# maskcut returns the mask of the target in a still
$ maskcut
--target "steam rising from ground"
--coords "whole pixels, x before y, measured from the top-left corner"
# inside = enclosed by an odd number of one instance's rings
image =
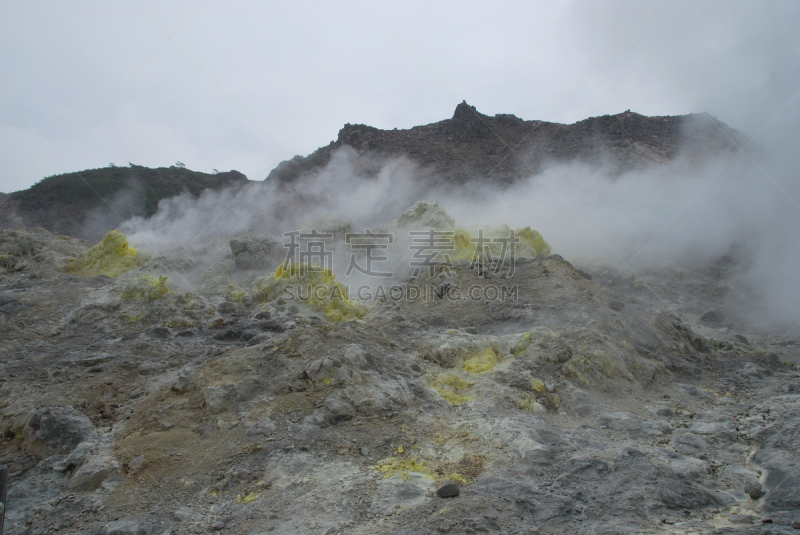
[[[614,266],[632,277],[656,267],[698,267],[733,251],[744,268],[736,283],[754,291],[757,298],[748,314],[755,325],[789,329],[800,319],[800,285],[797,274],[800,209],[791,199],[800,199],[800,188],[791,178],[791,162],[767,161],[762,153],[755,164],[745,155],[722,154],[699,164],[681,160],[612,178],[602,170],[579,164],[557,166],[505,189],[475,182],[461,187],[428,186],[417,178],[425,172],[404,158],[385,162],[371,179],[364,163],[351,149],[341,149],[321,173],[280,189],[277,184],[255,183],[242,190],[206,191],[198,200],[185,195],[162,201],[156,214],[148,220],[133,218],[121,226],[134,245],[163,252],[202,253],[212,262],[229,253],[225,238],[251,231],[270,235],[281,241],[283,233],[301,228],[303,223],[327,213],[350,222],[353,231],[360,232],[399,216],[417,200],[436,201],[455,218],[458,227],[507,224],[513,228],[529,226],[540,231],[555,252],[583,267]],[[340,273],[347,267],[338,256],[333,270]]]

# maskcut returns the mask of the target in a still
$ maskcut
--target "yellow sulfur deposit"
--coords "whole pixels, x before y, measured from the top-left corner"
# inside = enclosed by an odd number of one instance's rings
[[[456,473],[452,473],[448,479],[461,484],[461,485],[465,485],[468,484],[468,480],[463,475]]]
[[[499,364],[500,358],[496,352],[490,347],[487,348],[466,360],[461,367],[467,372],[475,374],[482,373],[491,370]]]
[[[258,492],[253,492],[245,496],[239,495],[237,495],[235,502],[238,503],[242,503],[246,504],[251,502],[258,498],[259,494]]]
[[[551,254],[551,249],[549,245],[538,231],[533,230],[529,227],[524,227],[526,228],[517,231],[515,236],[520,238],[521,242],[527,243],[529,245],[535,250],[537,254],[548,256]]]
[[[519,355],[528,348],[531,342],[531,333],[527,332],[520,335],[516,335],[516,339],[511,341],[512,344],[511,351],[513,355]]]
[[[620,368],[621,361],[602,350],[596,350],[591,352],[585,351],[581,354],[574,357],[564,364],[565,370],[582,382],[588,385],[593,384],[592,378],[602,378],[623,377],[627,379],[632,379],[629,372],[625,369]]]
[[[452,254],[451,260],[471,260],[476,253],[480,257],[482,253],[481,251],[476,251],[476,244],[471,242],[472,237],[469,232],[463,229],[456,229],[454,237],[453,237],[455,249]]]
[[[472,260],[474,256],[486,260],[484,256],[487,250],[494,260],[507,260],[511,252],[508,244],[504,245],[502,241],[493,241],[493,238],[509,238],[511,234],[511,229],[505,225],[483,229],[483,243],[479,243],[479,231],[470,231],[463,229],[455,229],[453,239],[454,249],[451,254],[451,260]],[[550,247],[539,232],[528,227],[515,231],[515,237],[519,239],[514,248],[514,254],[518,257],[534,257],[538,255],[548,255],[552,252]],[[480,244],[482,250],[477,250]]]
[[[410,478],[410,473],[413,472],[421,474],[432,479],[436,479],[435,475],[429,468],[424,460],[413,459],[409,460],[403,460],[395,458],[390,458],[382,461],[377,465],[373,466],[372,469],[377,470],[385,474],[385,479],[398,474],[402,480],[408,481]]]
[[[145,299],[152,301],[163,297],[170,292],[166,284],[167,276],[161,276],[157,278],[150,275],[144,275],[134,280],[128,282],[121,296],[125,300],[132,300]]]
[[[453,405],[461,405],[471,399],[461,394],[474,384],[468,382],[454,374],[448,373],[436,378],[431,379],[431,383],[434,389],[444,398]]]
[[[342,284],[335,281],[335,275],[328,269],[313,268],[304,263],[299,264],[291,263],[286,265],[282,264],[276,270],[272,276],[260,277],[253,283],[253,296],[261,303],[282,297],[288,300],[304,301],[314,310],[324,313],[330,322],[339,322],[359,318],[365,315],[365,307],[348,299],[347,288]]]
[[[542,393],[546,391],[546,387],[544,383],[540,380],[536,378],[533,376],[531,376],[531,383],[533,390],[537,392]]]
[[[87,254],[70,265],[67,270],[82,276],[106,275],[112,277],[116,277],[141,265],[141,258],[137,258],[137,251],[128,245],[127,237],[117,229],[107,233],[101,242],[92,247]]]

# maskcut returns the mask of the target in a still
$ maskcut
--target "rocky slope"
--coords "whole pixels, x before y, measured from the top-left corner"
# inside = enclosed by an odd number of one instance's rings
[[[218,189],[229,187],[240,187],[248,183],[247,177],[236,171],[213,174],[202,173],[178,167],[152,169],[131,164],[131,167],[115,167],[87,170],[48,177],[40,181],[29,189],[0,196],[0,227],[13,227],[17,225],[28,227],[40,226],[54,233],[92,240],[99,240],[106,232],[115,228],[122,222],[134,216],[148,217],[155,213],[160,200],[185,193],[196,197],[207,188]]]
[[[800,385],[800,356],[796,341],[751,332],[724,313],[728,298],[748,298],[734,284],[718,291],[736,265],[734,258],[709,266],[648,272],[635,280],[609,269],[580,270],[560,257],[526,249],[513,266],[460,258],[457,247],[449,267],[381,281],[388,288],[429,288],[428,299],[376,297],[376,285],[362,301],[339,301],[316,288],[338,288],[330,273],[305,274],[280,268],[266,237],[247,236],[208,245],[198,257],[147,257],[110,238],[88,255],[87,243],[37,230],[0,230],[0,425],[0,462],[11,466],[6,533],[253,533],[797,533],[800,520]],[[418,205],[386,228],[410,231],[434,220],[452,226],[452,219],[434,205]],[[129,270],[113,278],[109,274],[121,257]],[[315,298],[286,290],[308,284]]]
[[[614,115],[590,118],[570,125],[522,119],[510,114],[484,115],[464,101],[456,107],[453,118],[407,130],[382,130],[369,126],[348,124],[340,130],[337,140],[306,157],[298,156],[277,166],[268,176],[268,180],[290,182],[307,173],[318,171],[329,162],[331,155],[336,149],[346,146],[356,149],[361,157],[360,164],[368,175],[370,170],[377,172],[385,158],[403,156],[418,164],[430,177],[458,184],[473,180],[486,180],[501,184],[507,184],[540,172],[549,165],[579,161],[606,168],[612,174],[643,168],[649,165],[666,162],[680,156],[696,159],[723,151],[734,151],[748,142],[742,134],[706,114],[680,116],[648,117],[629,111]]]

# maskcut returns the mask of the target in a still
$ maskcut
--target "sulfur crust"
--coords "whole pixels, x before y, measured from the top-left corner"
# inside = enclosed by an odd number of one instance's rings
[[[347,288],[340,283],[335,281],[335,275],[327,268],[323,269],[303,263],[281,264],[271,276],[259,277],[254,283],[253,294],[257,301],[262,303],[276,299],[284,294],[287,285],[308,286],[308,297],[305,301],[311,309],[324,313],[327,319],[332,322],[340,322],[363,317],[366,311],[365,307],[348,299]]]
[[[71,272],[81,276],[87,276],[106,275],[112,277],[116,277],[141,265],[142,261],[135,249],[128,244],[127,237],[117,229],[107,233],[101,242],[92,247],[85,256],[74,261],[67,269]]]

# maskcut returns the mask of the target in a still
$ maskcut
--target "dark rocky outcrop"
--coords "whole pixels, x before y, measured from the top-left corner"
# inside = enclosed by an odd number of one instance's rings
[[[305,157],[297,156],[280,164],[269,174],[268,179],[288,183],[305,174],[312,173],[327,164],[335,150],[346,146],[356,150],[361,160],[360,165],[367,175],[380,169],[379,161],[391,157],[405,156],[420,166],[428,176],[458,184],[474,179],[509,183],[540,172],[555,163],[584,162],[605,167],[612,175],[672,160],[679,156],[695,159],[723,151],[734,151],[746,144],[747,140],[742,134],[707,114],[694,114],[679,116],[648,117],[630,111],[590,118],[568,125],[533,120],[527,121],[510,114],[484,115],[464,101],[456,107],[452,118],[406,130],[384,130],[364,125],[347,124],[340,130],[337,140]]]
[[[91,240],[99,240],[107,231],[115,228],[123,221],[135,216],[149,217],[157,210],[159,201],[184,193],[197,197],[207,189],[221,189],[227,187],[241,187],[249,182],[246,176],[236,171],[210,174],[194,171],[181,167],[158,168],[154,169],[131,164],[130,167],[113,167],[86,170],[47,177],[28,189],[0,196],[0,227],[12,227],[18,225],[29,227],[42,227],[54,233]]]

